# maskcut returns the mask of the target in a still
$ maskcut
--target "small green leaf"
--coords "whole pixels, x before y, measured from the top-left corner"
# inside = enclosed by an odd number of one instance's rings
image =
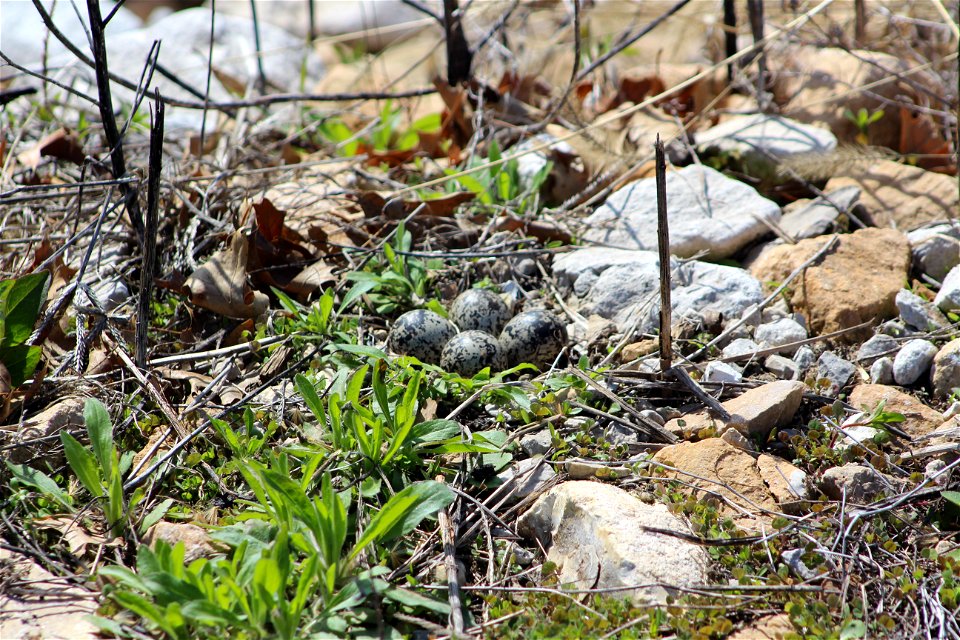
[[[95,497],[100,497],[104,495],[104,488],[101,483],[101,476],[94,455],[80,444],[75,438],[64,430],[61,434],[61,440],[64,446],[65,454],[68,462],[83,486]]]
[[[960,507],[960,492],[956,491],[942,491],[941,496],[946,500],[950,502],[959,507]]]
[[[105,476],[109,476],[112,470],[113,448],[113,441],[112,424],[108,413],[103,403],[94,398],[88,398],[85,403],[84,410],[85,425],[89,435],[94,454]]]
[[[866,625],[862,621],[856,620],[849,620],[843,627],[840,632],[839,640],[852,640],[865,637],[867,633]]]
[[[424,519],[450,504],[454,498],[454,494],[445,484],[434,481],[424,481],[410,485],[390,498],[380,511],[373,517],[354,547],[350,555],[351,562],[368,545],[374,542],[383,542],[408,533]]]
[[[162,502],[143,518],[139,530],[141,534],[145,533],[147,530],[162,519],[172,505],[174,501],[171,497]]]
[[[0,347],[0,361],[6,368],[9,373],[12,387],[16,388],[32,376],[41,358],[42,350],[40,346],[17,345],[13,346]],[[0,325],[2,325],[2,318],[0,318]]]
[[[33,331],[41,305],[46,297],[48,274],[45,272],[28,275],[14,280],[12,285],[0,294],[0,316],[5,326],[0,346],[12,346],[22,344],[27,340]]]
[[[48,496],[53,498],[63,506],[72,511],[72,502],[69,495],[60,488],[53,479],[42,472],[22,464],[15,464],[8,461],[4,461],[6,465],[10,470],[13,475],[20,483],[33,488]]]

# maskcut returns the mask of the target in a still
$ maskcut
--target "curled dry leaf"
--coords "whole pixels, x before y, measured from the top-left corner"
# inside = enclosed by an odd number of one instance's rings
[[[191,302],[198,306],[228,317],[241,319],[259,316],[267,310],[269,299],[264,293],[253,290],[247,282],[247,263],[249,252],[249,240],[242,231],[238,230],[232,235],[229,247],[214,254],[188,278],[184,285]]]
[[[76,136],[68,128],[61,128],[44,137],[29,149],[18,155],[19,162],[30,169],[36,169],[43,157],[50,157],[71,162],[75,164],[82,164],[84,159],[83,148]]]

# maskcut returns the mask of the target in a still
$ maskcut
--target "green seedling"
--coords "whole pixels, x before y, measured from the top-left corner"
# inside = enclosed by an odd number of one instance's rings
[[[865,108],[861,108],[854,114],[849,108],[845,108],[843,113],[844,117],[855,125],[858,131],[855,139],[857,143],[864,145],[868,145],[870,141],[869,131],[870,127],[884,116],[884,111],[880,109],[871,112]]]
[[[68,463],[83,487],[96,499],[102,501],[104,508],[104,514],[111,531],[114,535],[121,535],[125,528],[125,505],[122,476],[129,467],[135,452],[129,451],[121,457],[113,440],[113,427],[106,409],[100,401],[91,398],[86,401],[84,409],[85,424],[91,447],[85,447],[75,438],[66,431],[61,431],[61,438]]]
[[[41,347],[27,344],[36,324],[41,305],[46,298],[49,279],[47,273],[38,273],[15,279],[0,281],[0,364],[8,371],[11,386],[15,388],[19,386],[32,375],[39,362],[42,351]]]

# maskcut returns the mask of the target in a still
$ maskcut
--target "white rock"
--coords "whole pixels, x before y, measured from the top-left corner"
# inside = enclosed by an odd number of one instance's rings
[[[934,303],[938,308],[945,312],[960,309],[960,266],[954,266],[945,277],[942,282],[941,288],[935,298]]]
[[[939,281],[954,267],[960,264],[960,228],[954,224],[941,224],[912,231],[907,234],[911,247],[912,257],[912,263],[915,269],[929,275]]]
[[[742,370],[737,366],[719,361],[713,361],[707,364],[703,377],[704,382],[724,383],[727,382],[738,382],[742,381]]]
[[[896,295],[895,302],[901,318],[908,325],[921,331],[929,331],[946,326],[949,322],[936,307],[919,296],[906,289],[902,289]]]
[[[764,367],[779,378],[785,380],[795,380],[799,378],[800,370],[798,364],[792,359],[782,356],[774,354],[767,357],[764,363]]]
[[[853,427],[844,427],[843,432],[844,436],[834,445],[834,449],[840,451],[848,449],[853,446],[871,442],[882,433],[878,428],[867,426],[855,426]]]
[[[920,339],[914,339],[905,343],[895,357],[893,365],[893,372],[896,383],[903,386],[914,383],[929,370],[934,358],[939,350],[931,341]]]
[[[519,519],[518,528],[523,535],[537,539],[547,550],[547,560],[557,564],[560,583],[569,588],[613,588],[638,585],[655,585],[626,592],[639,603],[655,605],[664,603],[671,590],[665,586],[692,587],[706,583],[708,579],[709,557],[705,549],[675,537],[646,531],[647,527],[690,533],[688,526],[661,504],[647,505],[621,489],[600,482],[565,482],[548,491]]]
[[[62,59],[67,52],[63,45],[49,33],[33,3],[28,1],[15,2],[4,2],[0,17],[0,30],[3,52],[15,62],[29,68],[36,68],[43,58],[45,47],[48,59]],[[82,50],[89,53],[85,32],[89,21],[86,3],[77,3],[82,22],[69,2],[48,0],[43,0],[42,4],[52,19],[54,24],[68,39]],[[108,40],[123,32],[140,28],[143,22],[129,9],[121,7],[108,24],[105,31]],[[105,18],[115,7],[114,2],[99,0],[101,15]],[[5,78],[16,70],[0,64],[0,78]]]
[[[837,395],[842,388],[849,382],[856,372],[856,366],[846,360],[841,358],[831,351],[825,351],[821,355],[817,362],[818,370],[818,379],[825,378],[830,381],[830,388],[825,392],[829,395]]]
[[[671,253],[680,257],[689,257],[702,251],[712,258],[726,258],[770,231],[766,223],[778,223],[781,214],[778,205],[760,195],[751,187],[707,167],[692,165],[666,175],[666,184],[670,229]],[[583,235],[586,240],[622,248],[654,250],[657,246],[657,207],[655,178],[649,178],[631,183],[612,194],[585,222],[589,230]]]
[[[806,339],[808,335],[806,329],[792,318],[782,318],[773,322],[762,324],[755,329],[754,338],[763,348],[780,347]],[[781,349],[781,353],[791,354],[795,352],[798,347],[794,346]]]
[[[562,255],[554,261],[554,273],[564,289],[571,290],[581,298],[579,304],[584,315],[596,314],[614,321],[621,332],[635,328],[648,332],[658,326],[660,278],[656,252],[597,248],[578,249]],[[690,260],[682,265],[677,261],[673,270],[671,299],[674,319],[688,318],[696,321],[702,312],[721,314],[725,317],[738,317],[746,307],[763,299],[760,283],[743,269]]]
[[[871,383],[876,384],[891,385],[895,383],[894,370],[894,358],[887,356],[876,359],[870,367],[870,375]]]
[[[882,474],[869,467],[850,463],[839,467],[830,468],[824,473],[820,483],[821,490],[830,498],[836,500],[844,499],[849,502],[858,503],[870,502],[877,494],[890,488],[889,484]]]
[[[536,433],[525,435],[519,441],[520,446],[528,456],[544,455],[550,449],[553,443],[551,434],[549,428]]]
[[[724,152],[737,152],[743,155],[758,156],[762,159],[772,160],[804,153],[823,153],[833,150],[837,144],[836,138],[829,130],[805,124],[776,115],[755,114],[732,118],[696,135],[697,148],[703,151],[715,149]]]
[[[757,343],[750,339],[744,338],[737,338],[731,342],[722,349],[722,354],[724,358],[734,357],[754,353],[762,349]]]
[[[899,347],[899,342],[891,336],[884,334],[876,334],[862,344],[857,353],[856,360],[868,364],[875,359],[884,355],[893,355]]]

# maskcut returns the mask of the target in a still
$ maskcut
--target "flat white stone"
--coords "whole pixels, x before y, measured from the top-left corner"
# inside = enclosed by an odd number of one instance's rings
[[[779,158],[805,153],[821,153],[833,150],[837,144],[836,138],[829,130],[801,123],[781,116],[764,114],[754,114],[732,118],[696,135],[697,146],[699,150],[715,149],[725,152],[738,152],[742,154],[757,154]]]
[[[778,223],[782,212],[777,204],[761,196],[749,185],[730,178],[708,167],[692,165],[666,174],[667,201],[671,254],[681,257],[689,257],[702,251],[712,258],[728,257],[753,241],[770,232],[769,223]],[[584,221],[588,228],[584,235],[585,240],[620,248],[652,250],[657,249],[657,204],[655,179],[649,178],[631,183],[612,194],[603,205]]]

